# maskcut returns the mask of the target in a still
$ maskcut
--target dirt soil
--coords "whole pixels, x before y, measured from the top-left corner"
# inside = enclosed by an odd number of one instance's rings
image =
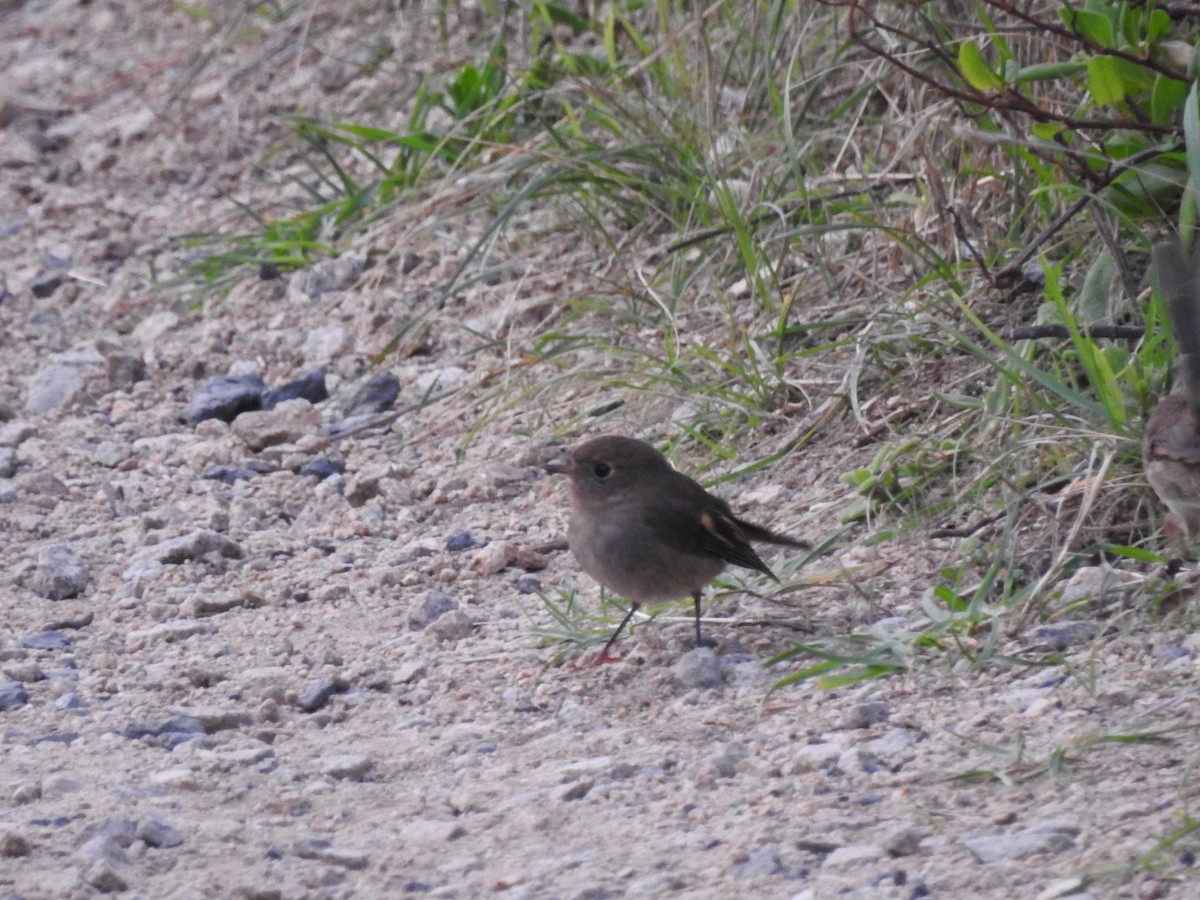
[[[0,4],[0,481],[0,898],[59,898],[111,893],[150,898],[499,897],[1193,897],[1196,685],[1200,637],[1143,616],[1126,628],[1103,622],[1006,636],[1014,653],[1047,639],[1062,643],[1063,663],[1039,668],[973,664],[965,651],[895,676],[823,691],[810,681],[766,695],[784,669],[763,664],[795,639],[788,615],[812,634],[902,633],[928,619],[937,571],[958,559],[959,541],[908,535],[877,541],[864,523],[817,563],[804,590],[773,599],[767,583],[716,597],[708,611],[717,651],[692,650],[686,605],[638,628],[623,641],[624,664],[579,669],[589,655],[539,644],[533,628],[553,624],[530,579],[549,591],[576,586],[585,605],[599,594],[566,553],[538,548],[565,535],[565,488],[540,470],[558,423],[606,400],[575,383],[546,408],[515,409],[480,424],[478,397],[510,364],[505,346],[479,353],[464,333],[436,331],[383,366],[399,378],[401,410],[434,386],[454,392],[385,426],[330,440],[346,399],[408,314],[451,276],[480,224],[465,216],[432,228],[429,202],[332,262],[272,280],[253,273],[224,295],[158,290],[197,251],[178,240],[186,231],[238,226],[238,205],[301,195],[299,159],[264,155],[286,134],[288,114],[374,108],[374,125],[402,129],[405,113],[386,104],[424,74],[462,64],[454,29],[472,26],[459,6],[448,41],[435,40],[437,4],[305,4],[272,18],[155,3],[8,2]],[[721,489],[750,518],[818,541],[839,526],[828,506],[846,449],[831,440]],[[484,334],[504,335],[537,318],[567,268],[583,279],[609,262],[547,234],[541,271],[464,290],[448,311]],[[326,372],[334,399],[190,425],[179,417],[208,376],[256,374],[271,388],[318,368]],[[670,421],[643,410],[604,419],[592,430],[670,437]],[[322,479],[302,470],[317,459],[345,463],[345,473]],[[795,558],[773,550],[768,559],[787,579]],[[1160,731],[1162,740],[1104,739]]]

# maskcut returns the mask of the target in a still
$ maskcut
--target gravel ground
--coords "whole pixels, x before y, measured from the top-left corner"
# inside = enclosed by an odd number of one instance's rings
[[[1169,840],[1193,824],[1198,637],[1176,624],[1080,620],[1014,637],[1013,651],[1049,641],[1063,648],[1061,665],[976,668],[963,654],[904,675],[823,691],[808,683],[766,694],[781,673],[763,665],[795,632],[764,623],[783,601],[750,593],[720,597],[712,609],[717,650],[691,649],[686,605],[624,639],[625,664],[581,669],[531,633],[550,622],[530,580],[598,595],[565,554],[544,547],[564,535],[564,488],[536,465],[552,451],[553,415],[518,409],[479,428],[477,397],[506,359],[466,352],[465,338],[435,333],[388,368],[399,391],[396,422],[331,439],[368,367],[419,298],[449,277],[467,244],[464,233],[422,231],[375,254],[366,246],[285,279],[250,278],[227,294],[190,301],[151,282],[177,272],[188,251],[176,237],[231,216],[230,196],[259,201],[272,190],[256,161],[282,135],[281,115],[387,93],[388,78],[417,77],[444,64],[425,57],[429,10],[307,7],[247,35],[164,4],[32,2],[0,5],[0,266],[7,290],[0,299],[0,599],[0,897],[456,897],[1110,897],[1197,897],[1192,837]],[[871,542],[864,531],[819,564],[829,574],[790,598],[815,633],[898,632],[921,622],[932,574],[957,559],[955,541]],[[828,524],[799,512],[821,506],[842,450],[831,444],[737,484],[735,507],[772,526],[817,539]],[[232,420],[184,421],[207,378],[256,376],[272,388],[321,370],[332,399],[297,399]],[[486,331],[539,315],[540,289],[465,290],[454,313]],[[604,427],[659,438],[663,432],[632,413]],[[395,65],[380,73],[361,64],[383,45]],[[582,391],[560,399],[573,414],[595,399]],[[580,251],[546,242],[547,260]],[[1103,740],[1160,731],[1162,740]],[[443,399],[413,409],[432,385]]]

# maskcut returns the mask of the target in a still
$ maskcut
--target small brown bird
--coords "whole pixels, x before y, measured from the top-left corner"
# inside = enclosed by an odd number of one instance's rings
[[[1159,403],[1147,422],[1142,448],[1142,458],[1148,482],[1170,511],[1163,528],[1168,535],[1182,535],[1185,543],[1191,543],[1200,533],[1200,266],[1195,256],[1185,250],[1177,237],[1154,245],[1152,259],[1160,291],[1166,301],[1177,352],[1175,390]]]
[[[589,440],[573,449],[566,458],[548,463],[545,470],[569,476],[572,511],[568,531],[568,544],[580,566],[603,586],[629,600],[631,607],[593,664],[619,661],[608,652],[640,605],[692,596],[695,604],[697,646],[701,645],[701,592],[729,563],[755,570],[779,581],[751,546],[751,540],[801,548],[809,545],[735,517],[727,502],[708,493],[699,483],[674,469],[663,455],[646,442],[622,436],[604,436]]]

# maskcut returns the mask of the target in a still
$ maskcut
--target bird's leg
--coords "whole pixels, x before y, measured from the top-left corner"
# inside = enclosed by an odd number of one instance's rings
[[[706,640],[702,637],[701,630],[701,609],[702,595],[700,591],[694,591],[693,596],[695,604],[695,619],[696,641],[696,647],[708,646],[709,647],[715,646],[717,642],[714,638],[710,637]]]
[[[610,656],[609,651],[628,622],[632,617],[638,608],[638,604],[631,603],[629,611],[622,620],[608,640],[604,647],[592,663],[590,667],[595,667],[607,663],[613,663],[622,662],[621,658]]]

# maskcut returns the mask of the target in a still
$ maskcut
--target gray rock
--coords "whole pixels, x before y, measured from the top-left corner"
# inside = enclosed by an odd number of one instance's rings
[[[31,414],[38,415],[67,406],[79,395],[83,388],[83,379],[76,367],[69,365],[50,365],[40,369],[27,379],[27,388],[25,411]]]
[[[132,447],[127,444],[109,440],[105,440],[96,445],[93,451],[94,457],[99,464],[109,468],[115,468],[133,455]]]
[[[423,660],[418,659],[409,661],[401,664],[395,673],[394,679],[397,684],[407,684],[414,683],[426,677],[428,670],[428,664]]]
[[[1062,853],[1075,847],[1075,839],[1082,829],[1072,824],[1049,823],[1011,834],[976,835],[964,838],[961,843],[982,863],[992,863],[1005,860],[1016,860],[1035,853]]]
[[[1064,607],[1073,607],[1088,602],[1094,603],[1111,599],[1132,589],[1140,580],[1136,574],[1107,566],[1085,566],[1076,570],[1065,584],[1060,583],[1061,593],[1059,601]]]
[[[737,764],[747,756],[745,747],[741,742],[733,741],[719,752],[706,757],[704,764],[710,768],[711,772],[720,778],[734,778],[737,773]]]
[[[15,448],[28,439],[37,435],[37,428],[33,423],[20,420],[14,420],[0,425],[0,448]]]
[[[264,746],[250,747],[238,749],[217,751],[215,755],[221,762],[232,764],[236,766],[245,766],[257,764],[274,758],[274,752],[270,747]]]
[[[132,331],[131,336],[134,341],[144,347],[149,348],[153,346],[162,335],[176,327],[180,320],[176,313],[169,311],[161,311],[149,315],[142,319]]]
[[[345,253],[336,258],[322,261],[315,264],[309,269],[296,272],[292,277],[288,287],[289,298],[299,294],[311,299],[318,299],[324,294],[348,288],[361,274],[365,268],[365,257],[356,253]]]
[[[206,733],[210,734],[221,731],[239,728],[249,725],[253,722],[253,716],[250,710],[240,708],[228,709],[212,706],[188,706],[186,707],[176,707],[171,710],[172,714],[195,720],[200,722]]]
[[[837,848],[827,855],[821,865],[822,871],[838,869],[854,869],[882,859],[886,854],[883,848],[873,844],[863,843],[845,845]]]
[[[157,723],[150,724],[132,723],[120,731],[121,736],[129,740],[145,740],[154,745],[171,748],[206,735],[204,725],[197,719],[176,715]]]
[[[241,413],[260,409],[266,384],[255,374],[236,376],[219,376],[211,379],[201,386],[179,417],[181,422],[193,425],[212,418],[231,423]]]
[[[345,475],[346,467],[345,461],[320,457],[307,462],[297,474],[303,477],[311,476],[320,481],[338,475]]]
[[[175,619],[147,628],[126,633],[126,640],[132,642],[143,641],[171,643],[198,635],[212,632],[216,630],[210,625],[190,620]]]
[[[856,704],[848,711],[846,718],[846,723],[849,728],[864,729],[887,720],[891,714],[891,707],[886,701],[878,700],[872,700]]]
[[[98,837],[106,838],[114,842],[119,848],[128,849],[137,838],[137,824],[134,819],[122,816],[113,816],[92,823],[85,827],[81,840],[82,844]]]
[[[25,705],[29,700],[28,692],[20,682],[12,681],[1,681],[0,686],[0,712],[10,711]]]
[[[911,630],[912,624],[908,619],[898,616],[889,616],[877,620],[868,626],[868,632],[875,634],[887,635],[898,634]]]
[[[147,846],[155,848],[170,848],[178,846],[184,843],[184,839],[181,833],[167,822],[157,819],[146,819],[138,822],[137,833],[137,838],[143,841]]]
[[[44,680],[45,674],[37,663],[31,660],[9,662],[0,669],[0,674],[14,681],[30,684]]]
[[[682,655],[672,668],[672,676],[679,687],[686,689],[701,689],[718,687],[724,683],[724,673],[713,650],[707,647],[698,647]]]
[[[400,383],[398,377],[389,370],[373,376],[343,402],[342,411],[345,418],[373,415],[390,409],[400,394]]]
[[[29,288],[34,297],[41,298],[50,297],[62,284],[65,276],[60,272],[41,272],[29,282]]]
[[[102,893],[116,893],[128,890],[131,873],[131,867],[129,858],[125,851],[114,838],[100,834],[86,841],[77,851],[80,875],[83,881]]]
[[[590,779],[584,779],[566,786],[559,791],[558,797],[561,801],[568,802],[583,799],[591,790],[595,784],[594,780]]]
[[[447,551],[454,552],[473,549],[477,546],[476,542],[470,531],[466,530],[457,530],[447,537],[445,546]]]
[[[110,336],[103,336],[95,341],[94,348],[104,361],[110,385],[114,389],[130,388],[139,381],[145,380],[147,376],[146,364],[141,354],[125,344],[123,340]]]
[[[72,691],[67,691],[58,697],[55,701],[55,708],[62,710],[84,710],[89,708],[89,704]]]
[[[779,848],[775,845],[766,845],[752,852],[743,860],[735,861],[730,867],[730,874],[737,878],[744,879],[786,874],[787,870],[782,864],[779,853]]]
[[[412,387],[417,394],[422,396],[433,393],[456,390],[462,387],[469,379],[469,373],[463,368],[456,366],[450,366],[421,373],[414,381]]]
[[[146,364],[142,356],[134,352],[126,351],[119,348],[107,350],[101,346],[101,351],[105,357],[106,372],[110,386],[115,389],[124,389],[132,387],[138,382],[146,380],[148,376]]]
[[[792,749],[792,760],[788,767],[789,774],[797,774],[822,768],[831,760],[836,760],[846,750],[849,740],[844,732],[832,732],[822,736],[823,740],[813,743],[797,743]]]
[[[302,345],[301,352],[307,365],[327,365],[349,347],[348,335],[345,328],[335,325],[324,325],[309,330]]]
[[[347,684],[338,678],[330,681],[320,681],[309,686],[296,701],[296,707],[304,712],[311,713],[322,709],[334,695],[347,690]]]
[[[424,257],[414,251],[408,250],[403,253],[400,272],[404,275],[410,274],[414,270],[424,261]]]
[[[1036,896],[1035,900],[1059,900],[1059,898],[1069,897],[1073,900],[1094,900],[1095,895],[1085,891],[1088,881],[1085,877],[1077,876],[1069,876],[1054,881]]]
[[[322,773],[338,780],[363,781],[374,767],[373,761],[365,756],[353,754],[346,754],[326,758],[322,762],[321,769]]]
[[[244,555],[240,545],[219,533],[201,528],[179,537],[166,540],[137,552],[121,575],[126,581],[152,576],[160,565],[175,565],[199,559],[210,554],[217,554],[224,558],[239,559]]]
[[[440,641],[459,640],[470,636],[474,630],[474,620],[464,612],[456,609],[440,617],[430,624],[425,630],[436,639]]]
[[[35,633],[22,640],[21,646],[29,649],[40,650],[56,650],[65,649],[70,646],[71,640],[60,628],[71,626],[59,622],[59,628],[53,628]]]
[[[14,133],[13,129],[6,129],[5,140],[0,149],[0,167],[7,169],[16,169],[28,166],[34,166],[38,164],[41,158],[41,152],[35,144],[33,134]]]
[[[84,785],[83,780],[76,774],[69,772],[59,772],[46,776],[41,783],[41,798],[46,799],[58,799],[82,789]]]
[[[911,751],[913,740],[907,729],[901,728],[890,728],[878,738],[867,742],[862,746],[862,750],[893,769],[896,765],[909,759],[914,755]]]
[[[898,827],[886,835],[882,843],[884,849],[890,856],[897,857],[914,855],[919,851],[921,841],[930,834],[928,830],[914,826]]]
[[[202,475],[203,479],[219,481],[225,484],[234,484],[240,480],[251,480],[257,477],[260,473],[253,469],[243,467],[218,465],[211,468]]]
[[[318,860],[333,865],[356,870],[366,868],[369,863],[369,857],[364,852],[352,851],[335,847],[328,840],[316,838],[299,839],[294,845],[294,852],[299,858]]]
[[[581,778],[599,775],[609,769],[612,765],[613,757],[608,754],[599,756],[570,761],[562,765],[559,770],[559,775],[564,782],[577,780]]]
[[[197,618],[221,614],[247,605],[245,598],[236,594],[225,592],[210,594],[195,594],[185,602],[185,609]]]
[[[246,444],[251,450],[258,451],[282,444],[294,443],[307,434],[315,433],[320,421],[320,415],[308,400],[299,398],[281,402],[274,409],[248,411],[238,416],[232,423],[232,429]]]
[[[12,793],[12,800],[14,804],[22,805],[34,802],[40,798],[40,782],[22,782],[15,787]]]
[[[304,399],[315,405],[329,398],[324,371],[316,370],[306,375],[265,392],[262,399],[262,406],[263,410],[269,410],[288,400],[297,399]]]
[[[406,618],[409,629],[421,630],[445,614],[458,609],[458,603],[447,594],[436,589],[427,592],[421,600],[410,605]]]
[[[48,471],[35,470],[23,477],[21,483],[22,490],[32,504],[42,509],[54,509],[60,500],[69,494],[69,490],[65,484]]]
[[[465,836],[467,832],[460,822],[437,819],[413,818],[401,822],[398,837],[406,844],[421,846],[432,846],[453,841]]]
[[[360,472],[354,475],[346,482],[343,492],[343,497],[351,507],[359,508],[383,492],[383,479],[389,476],[387,470],[379,469],[374,469],[366,472]]]
[[[1032,636],[1037,643],[1046,645],[1052,649],[1062,651],[1073,645],[1093,640],[1099,630],[1094,623],[1082,621],[1045,624],[1033,629]]]
[[[282,712],[277,701],[269,697],[261,702],[255,710],[255,721],[258,723],[276,723],[282,721]]]
[[[77,558],[71,548],[65,545],[53,545],[40,551],[37,558],[37,563],[30,587],[37,594],[52,600],[61,600],[79,596],[86,588],[90,580],[90,572]]]
[[[568,900],[610,900],[617,896],[610,887],[602,884],[593,884],[591,885],[585,885],[576,889],[568,896]]]

